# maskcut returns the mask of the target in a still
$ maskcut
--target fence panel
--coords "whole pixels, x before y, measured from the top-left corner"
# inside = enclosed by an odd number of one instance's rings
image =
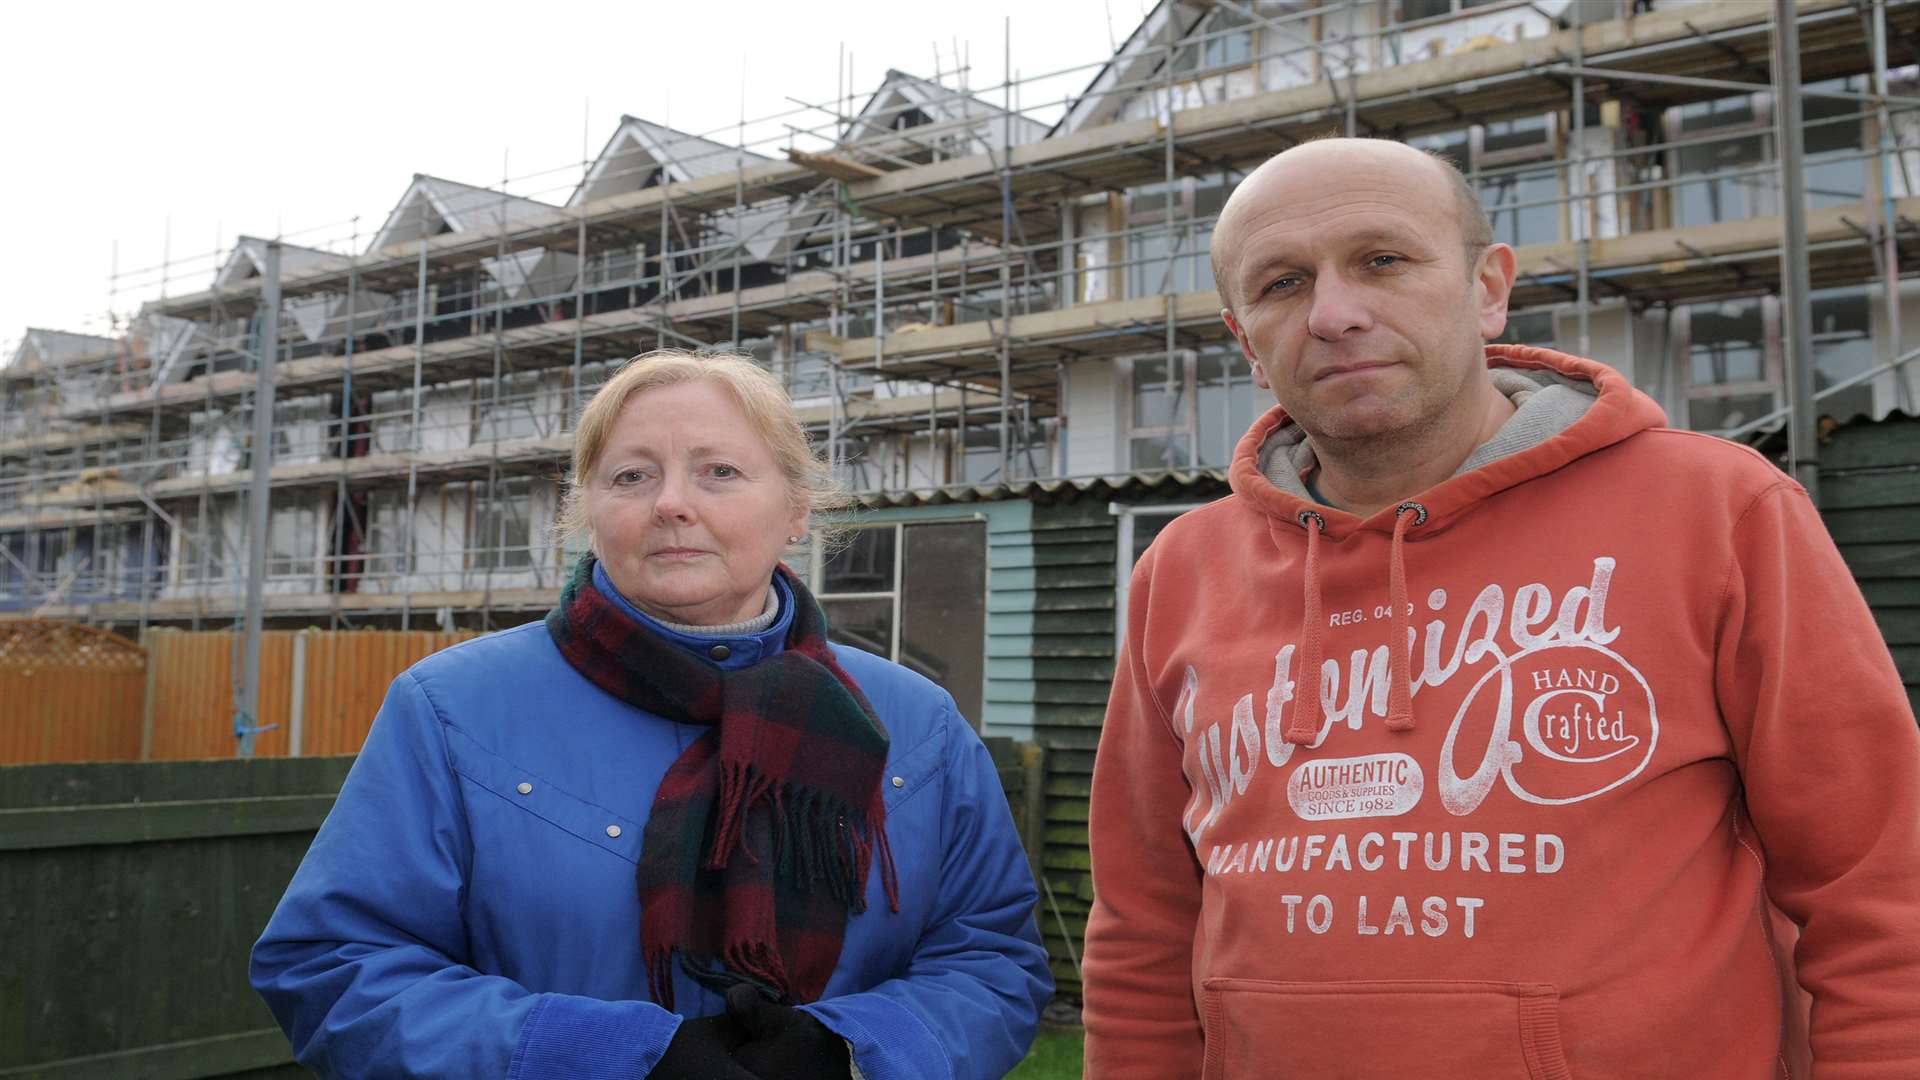
[[[255,757],[289,757],[297,739],[299,756],[357,753],[391,681],[407,667],[436,651],[478,635],[469,631],[267,631],[262,635],[261,712],[255,723],[270,726],[256,737]],[[149,632],[147,641],[154,670],[151,682],[148,756],[152,761],[233,757],[234,680],[244,639],[233,631],[190,632],[160,628]]]
[[[242,661],[243,636],[231,630],[190,632],[172,629],[151,629],[146,637],[152,671],[147,759],[159,761],[234,757],[236,746],[233,728],[236,674]],[[293,636],[292,631],[265,631],[262,640],[260,715],[254,723],[275,726],[258,734],[255,745],[256,757],[279,757],[287,754]]]
[[[343,781],[350,758],[11,766],[0,768],[0,940],[6,941],[7,959],[0,969],[0,1079],[177,1078],[297,1076],[286,1040],[246,981],[247,955]]]
[[[88,761],[136,760],[140,755],[142,711],[148,656],[138,644],[100,629],[47,620],[25,620],[0,624],[0,764]]]
[[[357,753],[392,680],[412,664],[441,649],[479,635],[473,632],[397,631],[303,631],[301,754],[314,755]]]

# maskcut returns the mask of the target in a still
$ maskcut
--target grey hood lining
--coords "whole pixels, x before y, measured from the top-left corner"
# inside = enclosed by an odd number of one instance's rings
[[[1495,367],[1489,371],[1494,386],[1516,406],[1515,414],[1487,441],[1475,449],[1452,475],[1459,476],[1540,444],[1556,436],[1578,421],[1598,398],[1598,389],[1590,382],[1548,370]],[[1315,467],[1318,462],[1303,430],[1290,420],[1276,429],[1261,446],[1257,458],[1260,471],[1276,488],[1307,501],[1316,502],[1300,478]]]

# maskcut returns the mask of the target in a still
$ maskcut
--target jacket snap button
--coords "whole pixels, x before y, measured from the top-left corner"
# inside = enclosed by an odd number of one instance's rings
[[[530,794],[533,789],[531,784],[527,782],[522,782],[517,785],[516,789],[519,794],[524,795]]]
[[[731,655],[731,651],[730,647],[724,644],[716,644],[710,648],[710,655],[714,661],[724,661]]]
[[[611,838],[618,838],[622,831],[619,825],[608,825],[605,830],[607,836]]]
[[[895,776],[891,780],[892,785],[896,788],[903,788],[905,782],[903,777]]]

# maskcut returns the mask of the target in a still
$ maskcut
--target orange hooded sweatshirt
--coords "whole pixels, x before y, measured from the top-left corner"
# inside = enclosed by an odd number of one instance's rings
[[[1790,966],[1809,993],[1816,1078],[1920,1078],[1920,733],[1879,631],[1803,489],[1751,450],[1665,427],[1662,411],[1609,367],[1540,349],[1492,346],[1488,361],[1595,394],[1582,416],[1550,436],[1364,519],[1285,493],[1261,471],[1261,449],[1288,421],[1275,408],[1237,445],[1230,496],[1171,522],[1139,562],[1093,783],[1091,838],[1096,901],[1088,927],[1084,975],[1088,1078],[1739,1078],[1787,1076],[1796,1004],[1779,977]],[[1769,900],[1801,927],[1790,965],[1769,929]]]

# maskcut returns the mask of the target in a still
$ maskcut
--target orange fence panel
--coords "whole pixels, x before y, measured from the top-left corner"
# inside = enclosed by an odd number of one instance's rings
[[[147,654],[138,644],[98,628],[50,620],[23,620],[0,623],[0,764],[132,760],[139,758]]]
[[[358,752],[393,679],[414,663],[439,650],[479,635],[470,631],[316,631],[302,631],[304,702],[302,715],[300,752],[304,755],[350,754]]]
[[[190,632],[173,629],[152,629],[146,637],[152,667],[148,756],[152,761],[235,757],[237,745],[233,730],[236,673],[243,661],[244,636],[231,630]],[[265,631],[262,636],[260,714],[255,725],[278,725],[257,735],[254,756],[281,757],[287,753],[293,631]]]
[[[234,630],[199,631],[151,627],[144,636],[145,648],[100,630],[70,623],[22,621],[0,624],[0,763],[75,761],[216,759],[234,757],[238,748],[233,729],[236,674],[242,661],[243,636]],[[479,635],[473,632],[329,630],[265,631],[262,638],[260,708],[254,756],[269,757],[351,754],[359,750],[392,680],[409,666],[439,650]]]

